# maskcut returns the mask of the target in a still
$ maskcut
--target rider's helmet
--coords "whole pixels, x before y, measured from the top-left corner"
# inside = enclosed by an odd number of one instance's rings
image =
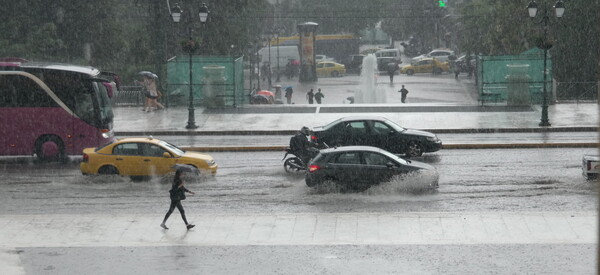
[[[311,133],[309,133],[310,131],[310,129],[308,127],[304,126],[300,129],[300,133],[301,133],[307,136]]]

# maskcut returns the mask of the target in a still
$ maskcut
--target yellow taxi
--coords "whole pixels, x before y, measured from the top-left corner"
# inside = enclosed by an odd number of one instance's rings
[[[346,69],[344,65],[336,62],[330,61],[324,61],[316,64],[316,72],[318,77],[335,77],[344,76],[346,73]]]
[[[85,148],[83,151],[83,159],[80,165],[81,172],[85,175],[114,175],[129,176],[133,179],[155,175],[162,175],[167,174],[173,171],[172,167],[176,164],[183,164],[192,166],[198,169],[201,174],[206,174],[215,175],[217,171],[218,166],[215,161],[210,155],[201,153],[185,151],[172,144],[158,139],[150,138],[122,138],[101,147],[95,148]]]
[[[400,69],[400,73],[403,74],[411,75],[415,73],[429,73],[440,74],[443,72],[449,72],[449,66],[448,62],[441,62],[434,58],[424,58],[410,65],[404,66]]]

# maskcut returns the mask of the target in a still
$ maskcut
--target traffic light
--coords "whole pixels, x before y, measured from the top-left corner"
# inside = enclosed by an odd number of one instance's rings
[[[439,0],[438,3],[439,7],[447,7],[447,4],[448,0]]]

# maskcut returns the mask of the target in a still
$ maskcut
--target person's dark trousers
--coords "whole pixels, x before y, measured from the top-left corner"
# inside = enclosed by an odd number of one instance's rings
[[[176,206],[182,216],[182,218],[186,225],[188,224],[185,214],[185,212],[183,208],[180,200],[171,200],[171,203],[169,209],[164,218],[163,223],[164,224],[172,213],[174,210]]]

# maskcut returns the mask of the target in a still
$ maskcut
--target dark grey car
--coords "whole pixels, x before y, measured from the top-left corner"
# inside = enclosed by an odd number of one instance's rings
[[[395,154],[404,154],[408,157],[419,156],[426,152],[434,152],[440,150],[442,146],[441,140],[435,135],[429,132],[405,128],[384,117],[364,116],[357,116],[355,117],[345,117],[334,121],[325,126],[313,128],[313,141],[320,143],[326,143],[330,146],[348,146],[352,145],[371,146],[380,148]]]
[[[309,164],[305,179],[307,186],[312,187],[320,184],[326,181],[332,181],[354,188],[367,187],[384,182],[389,181],[393,176],[398,175],[405,174],[419,170],[436,170],[430,165],[415,161],[409,161],[401,158],[389,152],[375,147],[365,146],[348,146],[322,150]]]

